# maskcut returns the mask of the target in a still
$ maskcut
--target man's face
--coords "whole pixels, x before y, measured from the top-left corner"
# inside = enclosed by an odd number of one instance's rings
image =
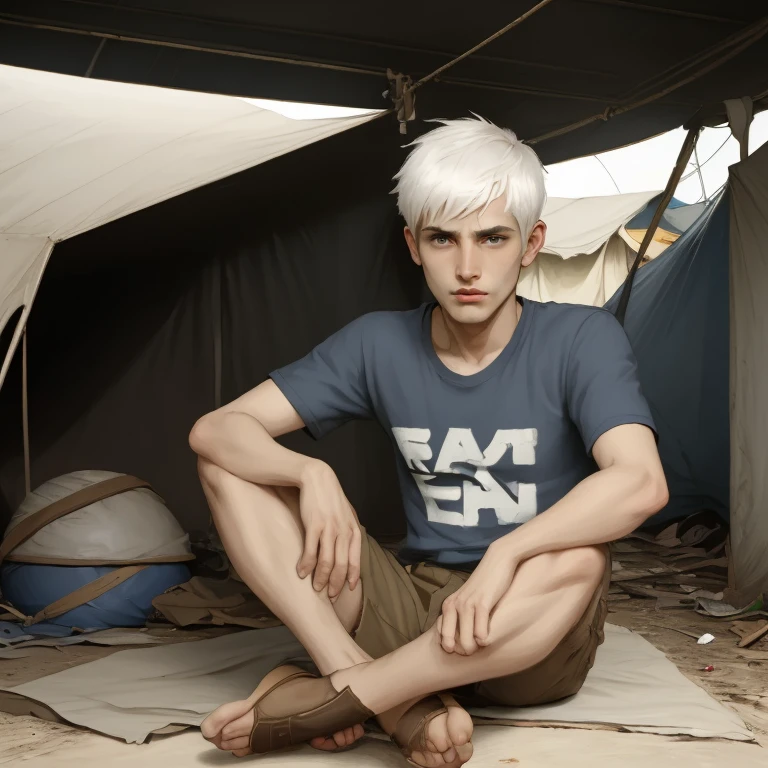
[[[542,222],[538,222],[527,242],[522,242],[523,235],[515,217],[505,211],[505,198],[497,198],[483,211],[478,211],[461,218],[432,222],[415,234],[406,227],[405,234],[413,260],[423,268],[427,284],[443,309],[457,322],[469,324],[486,322],[513,294],[518,280],[521,267],[531,264],[544,243],[546,227]]]

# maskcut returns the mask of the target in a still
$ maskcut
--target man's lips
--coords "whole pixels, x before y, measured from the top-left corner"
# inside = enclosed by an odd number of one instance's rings
[[[455,292],[454,294],[458,301],[462,303],[476,303],[483,300],[487,295],[487,294],[476,289],[472,289],[470,290],[463,290]]]

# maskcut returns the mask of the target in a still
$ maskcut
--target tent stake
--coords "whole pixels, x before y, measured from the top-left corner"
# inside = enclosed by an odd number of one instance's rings
[[[636,257],[625,282],[617,309],[616,316],[623,327],[626,311],[634,278],[637,271],[657,230],[663,214],[669,204],[696,144],[701,127],[701,123],[697,121],[689,130],[681,149],[676,163],[669,178],[664,192],[644,236]]]
[[[27,364],[27,328],[25,324],[22,334],[22,409],[23,431],[24,459],[25,483],[25,497],[31,493],[31,480],[30,457],[28,416],[28,387]]]

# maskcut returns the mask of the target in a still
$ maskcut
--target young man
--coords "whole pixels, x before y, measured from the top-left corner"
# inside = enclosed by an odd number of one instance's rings
[[[635,361],[624,331],[609,312],[591,307],[538,303],[515,296],[520,267],[531,264],[545,240],[543,168],[534,152],[509,132],[480,119],[449,121],[419,139],[398,175],[397,193],[408,245],[436,300],[410,312],[372,312],[345,326],[302,359],[272,373],[269,380],[195,424],[189,441],[200,457],[200,477],[223,542],[240,576],[299,639],[323,677],[283,665],[267,675],[249,700],[221,706],[201,726],[205,738],[239,756],[305,741],[320,749],[347,748],[363,734],[362,723],[374,715],[415,766],[459,766],[471,757],[471,718],[459,704],[521,706],[558,700],[579,691],[602,640],[611,567],[606,543],[630,533],[667,503],[667,489],[655,442],[653,421],[638,382]],[[281,447],[273,438],[303,427],[316,439],[354,418],[378,419],[392,439],[407,520],[407,540],[396,558],[366,534],[330,466]]]

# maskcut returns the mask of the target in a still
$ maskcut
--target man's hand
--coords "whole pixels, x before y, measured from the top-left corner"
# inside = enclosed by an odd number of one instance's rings
[[[300,485],[300,512],[305,531],[305,543],[303,553],[297,565],[298,576],[303,579],[314,570],[313,587],[320,592],[328,584],[328,595],[334,602],[347,580],[351,591],[355,587],[360,577],[361,533],[357,515],[345,495],[335,473],[327,464],[318,461],[309,465]]]
[[[436,625],[442,647],[447,653],[455,652],[460,655],[470,655],[491,641],[489,625],[491,614],[510,586],[519,563],[507,545],[499,540],[490,545],[477,567],[460,589],[444,600],[441,613]]]

